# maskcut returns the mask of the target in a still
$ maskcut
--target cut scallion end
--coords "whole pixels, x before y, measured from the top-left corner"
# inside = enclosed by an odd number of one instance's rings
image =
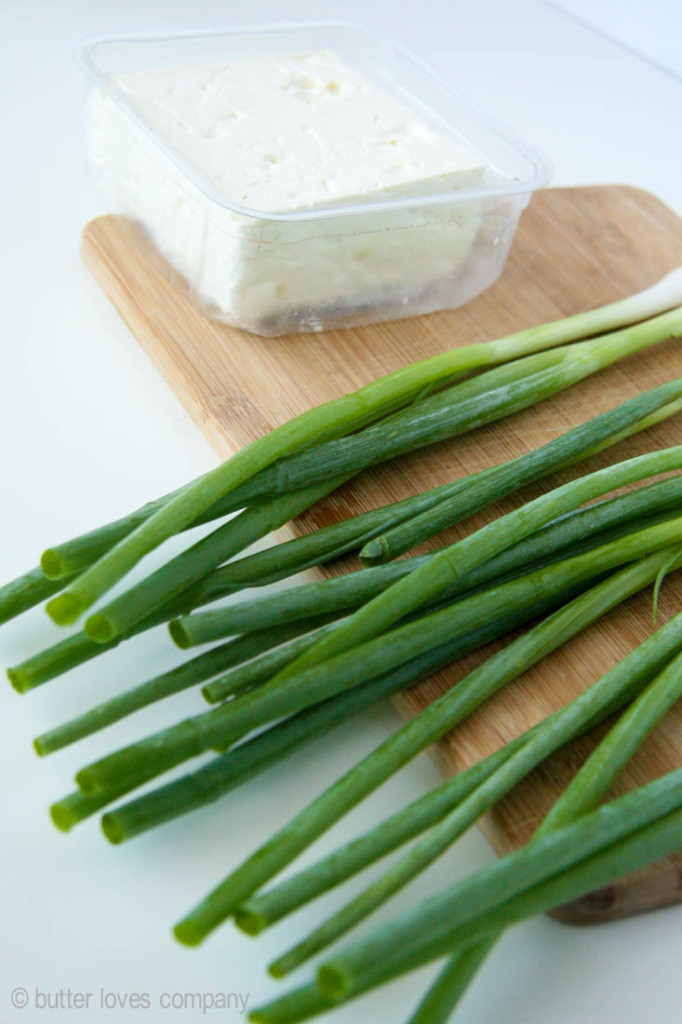
[[[187,649],[193,646],[191,639],[188,635],[182,619],[173,619],[168,625],[170,635],[174,643],[181,649]]]
[[[40,564],[44,573],[47,578],[56,580],[68,575],[69,571],[63,562],[58,552],[54,548],[49,548],[44,551],[40,559]]]
[[[95,614],[88,617],[84,625],[84,631],[88,638],[97,643],[102,644],[110,642],[117,634],[106,616],[99,614]]]
[[[235,915],[234,922],[238,929],[250,936],[256,936],[266,929],[268,925],[266,918],[262,915],[254,911],[246,909],[239,909]],[[268,969],[274,977],[279,976],[272,971],[272,965]]]
[[[33,688],[30,678],[27,673],[20,668],[16,667],[14,668],[8,668],[6,671],[7,678],[14,689],[21,694],[28,692]]]
[[[199,946],[206,936],[206,934],[202,929],[195,927],[191,921],[181,921],[173,929],[173,934],[179,943],[185,946],[194,947]]]
[[[51,819],[55,826],[61,831],[65,833],[69,832],[73,826],[77,823],[77,819],[61,804],[55,804],[50,807],[50,813]]]
[[[46,609],[49,615],[56,624],[64,626],[74,624],[81,614],[85,607],[83,603],[78,596],[69,592],[65,592],[58,595],[48,602]]]
[[[89,796],[78,790],[51,805],[50,810],[50,815],[53,822],[58,829],[63,832],[68,832],[76,825],[102,810],[107,804],[116,799],[118,794],[113,794],[93,796]]]
[[[115,816],[108,814],[104,814],[101,820],[101,826],[103,833],[109,842],[113,845],[120,845],[126,838],[125,833]]]

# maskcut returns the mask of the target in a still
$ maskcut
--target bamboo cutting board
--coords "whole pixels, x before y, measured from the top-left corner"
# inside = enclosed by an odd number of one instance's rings
[[[507,267],[497,284],[464,308],[394,323],[267,340],[206,320],[190,303],[182,286],[129,221],[107,216],[86,225],[82,250],[88,266],[144,348],[222,458],[308,407],[355,389],[400,366],[457,345],[484,340],[620,298],[650,284],[682,261],[682,222],[653,196],[627,187],[607,187],[549,190],[536,196],[523,216]],[[445,442],[363,474],[290,526],[290,533],[298,534],[515,457],[643,390],[682,375],[682,346],[671,341],[603,372],[548,402],[465,437]],[[505,689],[434,749],[434,756],[446,776],[472,764],[575,697],[652,631],[651,591],[635,597]],[[587,737],[553,757],[494,809],[481,824],[495,848],[504,852],[525,842],[594,743],[596,737]],[[682,900],[682,852],[559,911],[566,920],[585,922],[618,917]],[[672,711],[633,761],[615,791],[621,792],[682,764],[682,705]],[[400,697],[398,704],[404,715],[413,715],[483,659],[479,651]],[[586,470],[682,440],[679,416],[583,465]],[[439,543],[450,541],[547,490],[549,482],[536,484],[438,538]],[[664,583],[659,609],[659,625],[682,607],[682,572]],[[357,564],[347,559],[325,572],[337,573]],[[550,478],[552,486],[578,473],[576,469]]]

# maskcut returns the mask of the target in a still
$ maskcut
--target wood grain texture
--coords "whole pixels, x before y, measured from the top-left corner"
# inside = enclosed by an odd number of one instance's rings
[[[620,298],[649,285],[682,261],[682,222],[654,197],[625,186],[551,190],[538,194],[524,213],[506,270],[494,287],[462,309],[387,324],[266,340],[207,320],[190,302],[186,289],[128,221],[104,216],[86,226],[83,236],[82,255],[106,293],[220,456],[225,456],[306,408],[354,389],[406,363],[458,345],[488,339]],[[437,445],[363,474],[287,528],[296,535],[520,455],[646,389],[682,374],[682,347],[671,341],[631,358],[539,406],[459,439]],[[432,750],[446,776],[472,764],[576,696],[648,635],[653,625],[650,591],[629,601],[505,689]],[[482,827],[497,851],[506,851],[524,843],[596,741],[591,735],[546,762],[483,820]],[[616,918],[682,900],[682,852],[557,912],[568,921],[587,922]],[[682,763],[682,706],[672,711],[633,761],[614,791],[620,793]],[[498,646],[489,646],[399,697],[399,710],[410,717],[452,685]],[[682,440],[679,417],[620,445],[614,453],[591,458],[585,470]],[[439,537],[438,544],[450,541],[579,473],[571,470],[530,487]],[[663,586],[658,619],[660,625],[682,606],[682,574],[676,574]],[[348,557],[324,572],[337,574],[356,564]]]

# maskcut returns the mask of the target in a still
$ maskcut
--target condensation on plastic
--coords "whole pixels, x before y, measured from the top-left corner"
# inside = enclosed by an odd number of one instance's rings
[[[89,100],[89,165],[93,179],[109,210],[137,221],[177,275],[181,275],[194,301],[212,318],[268,337],[402,318],[462,305],[490,286],[502,271],[521,213],[532,193],[548,182],[551,172],[542,155],[482,114],[413,56],[390,40],[353,24],[319,23],[222,32],[89,38],[81,43],[76,57],[92,83]],[[146,124],[116,86],[115,75],[157,67],[207,63],[242,56],[297,53],[321,49],[332,50],[435,127],[481,157],[486,167],[484,181],[457,190],[278,214],[233,205]]]

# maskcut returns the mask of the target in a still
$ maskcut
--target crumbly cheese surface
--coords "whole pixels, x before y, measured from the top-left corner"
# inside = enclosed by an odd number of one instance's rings
[[[458,196],[462,189],[486,181],[490,170],[479,157],[438,131],[335,54],[323,51],[299,55],[246,57],[220,63],[148,70],[114,77],[115,90],[93,89],[89,107],[89,155],[92,172],[110,211],[135,219],[213,317],[260,333],[275,334],[390,319],[460,305],[491,283],[500,271],[520,209],[488,208],[483,200]],[[412,197],[437,194],[435,204],[414,204]],[[378,201],[403,198],[407,201],[387,207],[374,206]],[[364,209],[337,214],[344,205],[365,204]],[[145,121],[145,131],[129,111]],[[292,219],[268,215],[289,213]]]
[[[484,168],[480,158],[434,128],[334,53],[321,51],[298,55],[246,57],[211,65],[164,68],[116,76],[116,84],[146,123],[229,202],[263,212],[284,212],[461,187],[480,176]]]

